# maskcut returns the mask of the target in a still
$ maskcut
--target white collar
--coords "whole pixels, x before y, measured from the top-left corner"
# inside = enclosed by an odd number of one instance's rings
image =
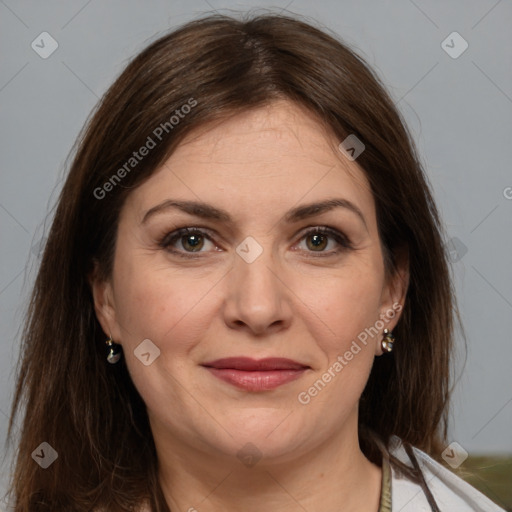
[[[505,511],[473,487],[437,462],[424,452],[413,447],[414,454],[423,473],[426,482],[441,512],[505,512]],[[392,476],[391,488],[392,512],[431,512],[431,508],[420,485],[415,483],[404,477],[399,478],[391,464]],[[389,452],[410,467],[413,467],[400,438],[392,435],[389,445]]]

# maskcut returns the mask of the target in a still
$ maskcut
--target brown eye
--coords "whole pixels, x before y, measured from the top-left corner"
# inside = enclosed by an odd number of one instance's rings
[[[328,243],[328,237],[322,234],[308,234],[305,240],[308,240],[307,244],[308,248],[314,251],[320,251],[324,250]]]
[[[181,236],[180,241],[181,239],[182,246],[187,252],[190,247],[190,252],[195,252],[201,250],[204,245],[204,239],[202,235],[196,234],[188,234]]]
[[[335,229],[324,226],[320,226],[309,230],[302,235],[301,242],[305,240],[305,247],[303,250],[310,253],[317,253],[316,256],[329,256],[334,255],[343,251],[352,249],[353,245],[346,235]]]
[[[193,253],[198,253],[198,257],[202,253],[208,250],[207,244],[211,244],[211,248],[215,248],[210,235],[198,228],[184,228],[168,234],[160,241],[159,245],[168,251],[185,257]]]

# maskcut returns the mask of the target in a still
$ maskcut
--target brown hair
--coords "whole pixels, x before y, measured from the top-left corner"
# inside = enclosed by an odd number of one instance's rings
[[[285,98],[305,107],[341,141],[353,133],[367,146],[357,161],[370,182],[375,201],[378,225],[388,273],[396,272],[399,251],[408,248],[410,279],[403,314],[394,332],[397,340],[393,353],[377,358],[360,401],[360,444],[367,458],[380,464],[379,438],[386,446],[392,434],[437,457],[446,438],[454,301],[441,224],[429,187],[409,135],[389,95],[363,60],[336,38],[306,22],[288,16],[266,15],[241,19],[215,15],[193,21],[155,41],[133,59],[104,96],[80,136],[73,163],[63,187],[30,302],[25,328],[9,432],[9,436],[22,403],[25,411],[11,489],[18,512],[73,510],[82,511],[105,507],[112,511],[128,511],[147,499],[155,512],[168,510],[158,483],[156,454],[144,404],[130,378],[123,358],[116,366],[106,363],[105,336],[95,316],[88,278],[97,260],[100,277],[108,278],[112,270],[119,213],[128,194],[166,160],[180,141],[194,128]],[[32,451],[45,440],[58,452],[58,461],[44,471],[31,458]],[[150,136],[157,145],[130,170],[126,165],[134,151],[146,144]],[[159,141],[154,130],[165,125]],[[179,122],[169,121],[172,115],[179,115]]]

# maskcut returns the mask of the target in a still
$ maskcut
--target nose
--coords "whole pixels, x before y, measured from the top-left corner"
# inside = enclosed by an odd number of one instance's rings
[[[224,306],[225,323],[232,329],[243,330],[254,336],[264,336],[278,332],[289,327],[292,316],[292,307],[291,300],[294,294],[286,283],[282,272],[275,263],[270,249],[265,249],[257,259],[251,262],[245,260],[237,254],[234,255],[233,267],[226,277],[226,296]]]

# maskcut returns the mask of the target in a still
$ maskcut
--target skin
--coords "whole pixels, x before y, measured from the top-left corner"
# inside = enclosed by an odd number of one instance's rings
[[[172,510],[260,512],[261,508],[285,511],[340,511],[378,510],[381,487],[381,469],[367,460],[359,448],[357,431],[358,403],[376,356],[381,356],[381,334],[371,337],[347,365],[306,406],[298,401],[299,392],[307,391],[366,328],[372,326],[398,303],[403,304],[408,276],[403,268],[391,279],[386,279],[373,198],[363,171],[334,148],[339,144],[307,111],[288,101],[280,101],[191,133],[162,167],[130,194],[121,212],[113,271],[109,281],[92,280],[96,313],[104,331],[121,344],[132,380],[146,403],[159,460],[159,473],[164,495]],[[289,358],[311,367],[299,379],[270,391],[249,393],[216,378],[200,364],[216,359],[235,356]],[[217,220],[206,220],[170,207],[141,220],[150,209],[170,199],[204,201],[227,211],[234,220],[231,226]],[[342,197],[360,208],[364,222],[351,210],[340,207],[291,224],[282,220],[286,212],[298,205]],[[176,239],[170,247],[186,255],[182,258],[158,244],[165,235],[188,226],[210,231],[212,239],[200,238],[198,259],[189,235]],[[326,225],[348,236],[353,248],[343,248],[331,235],[320,236],[320,248],[313,244],[314,234],[304,234],[305,230]],[[133,353],[143,339],[149,339],[160,349],[160,356],[146,367]],[[255,239],[264,252],[249,264],[235,250],[248,235]],[[253,467],[245,466],[236,455],[250,442],[262,456]],[[400,316],[398,312],[384,326],[392,331]]]

